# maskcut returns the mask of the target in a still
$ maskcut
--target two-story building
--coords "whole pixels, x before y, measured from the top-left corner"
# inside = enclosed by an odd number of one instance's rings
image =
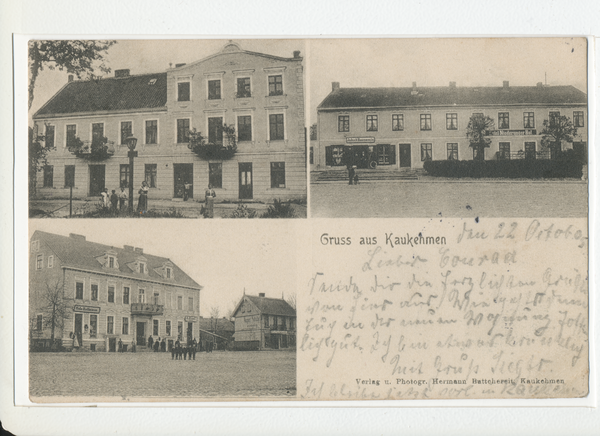
[[[139,347],[146,347],[149,337],[160,338],[172,343],[178,339],[190,343],[199,331],[200,286],[168,258],[147,254],[140,248],[126,245],[122,248],[87,241],[85,236],[73,234],[63,236],[40,231],[35,231],[31,239],[30,248],[30,287],[29,311],[31,323],[31,339],[34,344],[49,346],[51,337],[62,340],[62,344],[67,350],[77,346],[81,349],[95,351],[116,351],[119,339],[129,349],[134,341]]]
[[[551,152],[541,145],[543,122],[557,115],[564,115],[570,118],[577,130],[573,143],[562,143],[562,149],[572,148],[583,157],[587,155],[587,95],[572,86],[511,86],[506,80],[501,87],[458,87],[454,81],[447,87],[418,87],[414,82],[412,88],[341,88],[338,82],[333,83],[331,92],[318,107],[318,146],[314,156],[313,169],[332,169],[355,165],[359,168],[397,169],[420,169],[426,160],[453,160],[528,158],[551,158]],[[476,156],[477,151],[470,147],[466,134],[469,121],[474,114],[481,114],[494,120],[490,147],[485,149],[483,156]]]
[[[33,118],[38,135],[45,135],[45,146],[55,148],[48,156],[48,164],[38,176],[39,193],[46,198],[67,196],[72,185],[74,197],[96,197],[103,189],[116,190],[129,184],[127,137],[134,136],[137,140],[133,179],[136,191],[144,179],[150,187],[149,198],[171,199],[183,197],[185,187],[189,197],[203,201],[205,188],[210,183],[216,191],[217,199],[240,200],[306,199],[306,154],[304,112],[303,60],[298,50],[289,58],[242,50],[238,44],[230,42],[219,52],[191,64],[179,64],[163,73],[131,75],[129,70],[117,70],[114,77],[82,81],[71,80],[34,114]],[[238,151],[231,157],[202,158],[188,147],[190,130],[196,129],[210,143],[224,145],[223,125],[234,127]],[[106,151],[101,160],[86,151],[97,141],[107,138]],[[85,151],[76,155],[71,150],[79,140]]]
[[[233,315],[235,319],[234,348],[238,350],[251,350],[295,348],[296,344],[296,310],[283,299],[267,298],[263,292],[257,296],[244,295],[234,310]]]

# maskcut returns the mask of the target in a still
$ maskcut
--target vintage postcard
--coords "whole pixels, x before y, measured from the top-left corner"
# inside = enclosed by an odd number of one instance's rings
[[[588,40],[564,38],[440,38],[165,40],[28,40],[29,228],[27,233],[28,295],[22,295],[18,323],[26,329],[27,404],[296,400],[304,401],[381,400],[423,400],[580,399],[589,396],[588,162],[591,116],[588,111]],[[503,56],[508,47],[520,56]]]

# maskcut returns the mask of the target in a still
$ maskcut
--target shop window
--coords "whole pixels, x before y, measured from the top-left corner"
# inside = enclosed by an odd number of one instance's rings
[[[157,144],[158,132],[158,120],[147,120],[145,123],[146,130],[145,133],[146,144]]]
[[[366,118],[366,131],[378,131],[378,116],[376,115],[367,115]]]
[[[268,77],[269,89],[269,95],[272,96],[283,95],[283,90],[282,75],[273,75],[275,76],[270,76]]]
[[[209,181],[210,185],[214,188],[222,188],[222,163],[209,163]]]
[[[523,115],[523,122],[524,128],[535,128],[535,123],[534,112],[524,112]]]
[[[130,121],[125,121],[121,122],[121,131],[120,129],[121,137],[121,145],[127,145],[127,141],[130,136],[132,136],[132,122]]]
[[[396,159],[395,146],[390,144],[380,144],[376,146],[377,156],[377,161],[378,165],[392,165],[396,163]]]
[[[431,118],[431,114],[420,114],[420,130],[424,131],[425,130],[431,130],[432,128]]]
[[[208,99],[211,100],[216,100],[221,99],[221,80],[209,80],[208,83]]]
[[[156,188],[157,184],[157,164],[145,164],[145,180],[149,187],[152,188]]]
[[[403,114],[393,114],[392,117],[392,131],[403,131],[404,129],[404,118]]]
[[[573,114],[573,123],[574,127],[584,127],[584,112],[582,111],[574,111]]]
[[[278,140],[284,140],[284,114],[270,114],[269,119],[270,139],[271,141]]]
[[[432,160],[432,144],[430,143],[424,143],[422,144],[421,145],[421,161],[425,161]]]
[[[238,141],[252,141],[252,123],[251,116],[238,116]]]
[[[448,143],[447,146],[447,159],[450,160],[458,160],[458,144],[456,143]]]
[[[43,187],[48,188],[52,188],[53,186],[53,166],[51,165],[45,165],[43,168]]]
[[[251,97],[251,87],[250,78],[248,77],[246,78],[238,78],[237,81],[237,98],[247,98]]]
[[[83,282],[76,282],[76,286],[75,299],[78,299],[83,300],[83,294],[84,286]]]
[[[458,128],[458,114],[456,113],[447,113],[446,116],[446,129],[449,130],[457,130]]]
[[[189,142],[190,119],[186,118],[184,119],[177,119],[177,142],[178,144],[182,143],[186,143]]]
[[[350,130],[350,117],[347,115],[341,115],[339,116],[338,117],[338,132],[349,132]]]
[[[271,162],[270,166],[271,168],[271,188],[285,188],[285,162]]]
[[[501,112],[499,113],[498,114],[498,128],[501,129],[510,129],[509,114],[508,112]]]
[[[180,101],[190,101],[190,94],[191,96],[190,90],[191,90],[190,86],[190,82],[179,82],[177,85],[177,100]]]
[[[338,145],[330,146],[325,147],[326,157],[326,166],[343,166],[344,146]]]

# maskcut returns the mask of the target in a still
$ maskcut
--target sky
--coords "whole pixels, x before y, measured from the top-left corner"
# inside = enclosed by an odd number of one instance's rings
[[[68,237],[70,232],[86,236],[86,240],[121,248],[124,244],[143,248],[144,253],[168,258],[199,284],[203,287],[200,297],[200,316],[210,316],[211,307],[220,307],[220,318],[240,300],[245,292],[250,295],[257,295],[263,291],[267,297],[280,298],[295,294],[300,281],[297,276],[299,262],[297,240],[298,220],[244,220],[142,219],[33,219],[29,221],[29,240],[36,229]]]
[[[294,50],[299,50],[304,58],[307,107],[307,126],[316,121],[316,107],[331,92],[331,82],[340,82],[341,87],[406,87],[417,81],[418,86],[447,86],[452,80],[459,86],[501,86],[506,79],[511,85],[532,86],[539,82],[555,85],[572,85],[587,93],[587,41],[583,38],[561,38],[416,38],[275,39],[271,40],[251,39],[235,40],[243,49],[291,58]],[[158,40],[120,40],[107,51],[106,63],[112,70],[129,68],[132,75],[166,71],[170,64],[194,62],[219,51],[229,41],[220,39],[191,40],[179,39]],[[30,116],[67,82],[68,73],[45,69],[38,78]]]

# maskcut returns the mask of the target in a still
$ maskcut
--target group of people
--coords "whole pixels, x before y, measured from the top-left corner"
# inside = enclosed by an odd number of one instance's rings
[[[107,209],[114,213],[126,210],[128,206],[128,195],[126,191],[125,186],[121,186],[119,194],[113,189],[110,195],[106,187],[101,193],[101,199],[103,208]],[[148,210],[148,197],[149,187],[146,181],[143,181],[140,190],[138,191],[139,197],[138,201],[137,212],[144,213]]]
[[[182,344],[178,339],[174,345],[171,349],[172,360],[182,360],[180,359],[186,360],[186,355],[189,360],[195,360],[197,349],[197,342],[195,338],[194,338],[191,344]]]
[[[121,339],[120,337],[117,346],[117,351],[121,353],[126,351],[124,344]],[[132,340],[131,345],[130,351],[134,353],[136,352],[136,345],[135,340]]]
[[[148,341],[148,348],[151,349],[155,352],[166,352],[166,342],[164,338],[161,340],[160,336],[155,342],[152,336],[149,336]]]

